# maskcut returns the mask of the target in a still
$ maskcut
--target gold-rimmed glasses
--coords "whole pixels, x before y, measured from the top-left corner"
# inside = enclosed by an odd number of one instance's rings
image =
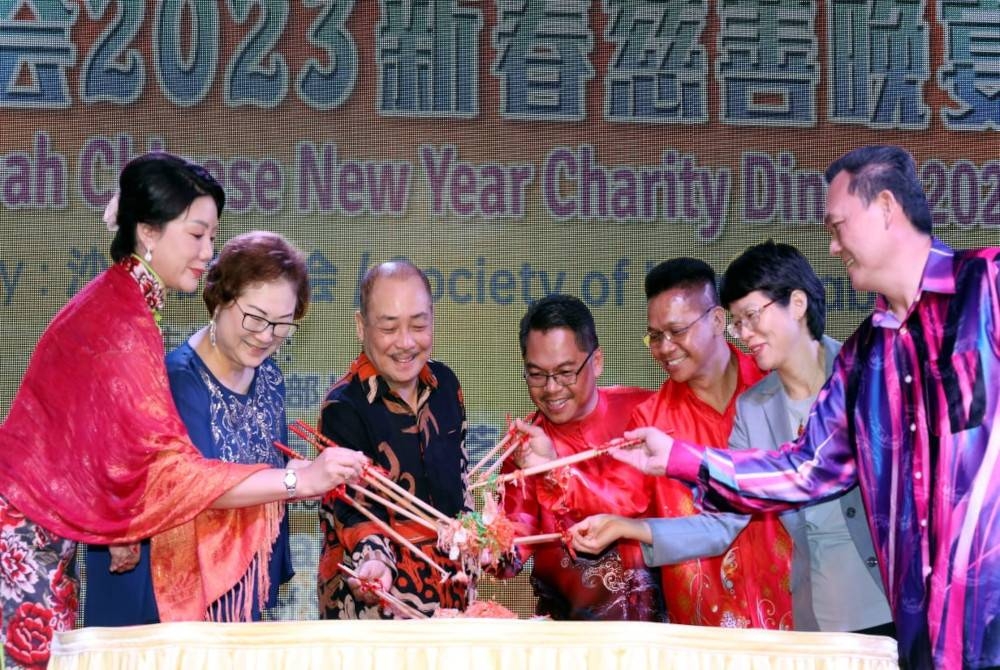
[[[742,318],[735,320],[727,326],[727,332],[735,339],[740,339],[743,329],[756,329],[761,314],[766,308],[775,303],[779,299],[775,298],[758,308],[749,310],[743,314]]]

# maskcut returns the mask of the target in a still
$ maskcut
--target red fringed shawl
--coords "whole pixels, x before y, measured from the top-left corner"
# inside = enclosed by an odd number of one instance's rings
[[[59,536],[83,542],[118,545],[151,536],[154,589],[163,621],[205,619],[208,606],[247,576],[255,557],[264,565],[282,512],[278,503],[235,510],[207,510],[213,500],[264,466],[237,465],[202,457],[188,437],[169,392],[162,337],[135,281],[121,265],[115,265],[90,282],[57,314],[40,339],[0,434],[0,492],[31,520]],[[265,568],[249,578],[267,579]]]

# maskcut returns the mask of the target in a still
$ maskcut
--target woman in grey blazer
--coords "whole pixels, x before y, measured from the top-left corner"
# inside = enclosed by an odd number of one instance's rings
[[[806,422],[813,402],[829,375],[841,344],[825,335],[825,288],[806,259],[795,247],[770,241],[750,248],[730,264],[724,275],[720,294],[722,303],[732,314],[729,334],[743,343],[761,368],[772,372],[737,398],[737,414],[729,443],[730,449],[775,448],[794,439]],[[842,496],[783,514],[781,518],[793,541],[792,582],[794,628],[801,630],[848,631],[893,635],[894,629],[859,490],[855,487]]]

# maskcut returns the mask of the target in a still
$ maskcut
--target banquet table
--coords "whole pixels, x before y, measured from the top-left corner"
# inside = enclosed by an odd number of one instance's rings
[[[310,668],[329,670],[586,670],[642,670],[647,669],[728,670],[897,670],[896,642],[889,638],[842,633],[817,633],[714,628],[638,622],[564,622],[537,620],[456,618],[452,619],[353,621],[293,621],[234,624],[212,623],[171,623],[121,628],[85,628],[57,634],[52,644],[51,670],[200,669],[240,668],[303,670]]]

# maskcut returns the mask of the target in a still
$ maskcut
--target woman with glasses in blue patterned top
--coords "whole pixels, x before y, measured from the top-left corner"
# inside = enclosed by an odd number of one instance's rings
[[[276,233],[256,231],[230,239],[208,271],[203,296],[212,320],[167,356],[167,368],[174,401],[195,445],[205,456],[235,463],[263,463],[284,468],[285,459],[273,446],[273,440],[287,441],[284,379],[272,356],[283,342],[295,332],[308,307],[310,295],[305,255]],[[87,588],[84,612],[86,625],[114,626],[153,623],[160,621],[152,587],[148,541],[138,545],[89,548],[87,556]],[[276,604],[278,586],[293,576],[286,514],[269,558],[267,608]],[[226,621],[238,620],[248,597],[252,598],[249,610],[254,621],[261,617],[255,580],[240,583],[212,605],[214,619]]]

